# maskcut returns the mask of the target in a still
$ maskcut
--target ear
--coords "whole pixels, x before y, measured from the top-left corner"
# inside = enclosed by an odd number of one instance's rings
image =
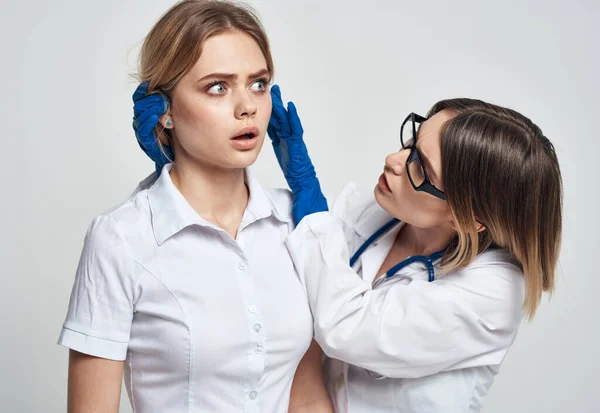
[[[167,112],[159,117],[159,122],[164,129],[172,130],[174,127],[172,118],[169,112]],[[168,141],[169,140],[165,134],[166,133],[160,133],[158,136],[159,139],[161,144],[165,146],[170,146],[170,145]]]
[[[478,217],[475,217],[475,226],[477,230],[478,234],[479,233],[486,230],[485,224],[484,226],[479,220]]]
[[[449,222],[451,227],[454,231],[458,231],[456,222],[454,218],[450,219]]]
[[[159,121],[164,128],[167,129],[173,129],[173,121],[171,116],[169,112],[166,113],[160,116]]]

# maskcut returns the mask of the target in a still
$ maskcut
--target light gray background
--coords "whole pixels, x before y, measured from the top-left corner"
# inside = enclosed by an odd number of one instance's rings
[[[595,263],[598,256],[598,127],[600,8],[598,1],[328,1],[255,1],[271,39],[278,81],[286,98],[296,101],[306,132],[305,137],[326,193],[331,198],[350,180],[373,186],[382,169],[385,155],[397,149],[399,124],[410,110],[425,113],[431,104],[442,98],[461,96],[477,97],[520,110],[539,124],[558,149],[564,180],[564,238],[556,293],[550,302],[546,299],[533,323],[524,325],[484,405],[483,412],[597,412],[600,404],[596,298],[600,285]],[[90,1],[72,0],[3,1],[0,22],[2,100],[1,220],[0,363],[0,412],[66,412],[67,350],[55,344],[65,313],[85,230],[93,217],[124,199],[153,168],[138,147],[131,129],[132,106],[130,96],[136,85],[127,75],[135,70],[138,48],[145,34],[173,1],[121,0]],[[285,186],[268,141],[254,169],[265,185]],[[131,412],[125,396],[121,412]]]

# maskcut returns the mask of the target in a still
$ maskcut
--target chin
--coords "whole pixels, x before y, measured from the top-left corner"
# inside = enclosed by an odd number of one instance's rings
[[[377,203],[385,210],[389,213],[391,212],[389,210],[394,203],[394,198],[389,196],[392,195],[388,192],[384,192],[377,184],[374,188],[374,196]]]
[[[375,199],[379,206],[392,216],[404,222],[408,222],[404,219],[406,214],[402,213],[405,212],[401,210],[396,203],[394,197],[386,197],[385,195],[390,193],[383,193],[380,189],[376,187],[374,191]]]
[[[228,158],[231,167],[236,168],[244,169],[249,167],[255,163],[258,157],[260,151],[257,149],[249,151],[241,152],[237,152],[233,154]]]
[[[379,189],[377,185],[374,190],[374,194],[376,202],[387,212],[391,215],[396,216],[392,212],[390,207],[393,200],[391,200],[385,196],[386,194],[380,189]]]

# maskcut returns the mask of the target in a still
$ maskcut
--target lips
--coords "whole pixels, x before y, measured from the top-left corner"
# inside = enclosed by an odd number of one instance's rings
[[[387,180],[385,176],[385,173],[382,173],[379,178],[378,183],[379,188],[383,191],[386,192],[391,192],[391,190],[389,187]]]
[[[245,127],[237,132],[230,140],[232,147],[237,150],[243,152],[253,150],[257,147],[259,142],[258,138],[259,132],[256,127]]]
[[[258,135],[258,129],[255,127],[245,127],[236,133],[232,138],[232,139],[239,140],[256,138]]]

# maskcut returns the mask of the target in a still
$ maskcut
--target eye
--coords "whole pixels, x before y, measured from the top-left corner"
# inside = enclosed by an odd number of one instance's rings
[[[411,178],[416,185],[419,185],[423,183],[425,177],[424,172],[424,168],[418,155],[416,150],[413,150],[408,160],[408,164],[409,172]]]
[[[252,84],[251,89],[252,90],[259,92],[263,92],[263,93],[267,91],[268,79],[263,78],[256,81]]]
[[[224,82],[220,81],[217,81],[212,83],[207,86],[207,92],[210,94],[216,95],[220,95],[226,92],[226,88]]]

